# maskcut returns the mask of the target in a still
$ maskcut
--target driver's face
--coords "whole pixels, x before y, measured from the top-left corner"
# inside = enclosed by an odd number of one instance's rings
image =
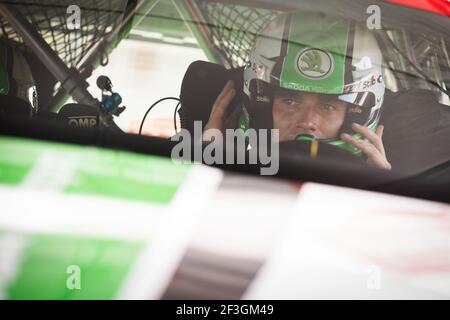
[[[337,137],[339,130],[343,123],[346,111],[346,103],[324,94],[302,93],[283,90],[279,90],[276,94],[274,99],[273,112],[274,128],[279,130],[279,135],[280,141],[294,140],[299,135],[305,134],[313,136],[318,139],[332,139]]]

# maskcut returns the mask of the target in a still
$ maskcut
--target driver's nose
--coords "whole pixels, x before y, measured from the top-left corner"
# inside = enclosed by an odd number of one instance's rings
[[[318,122],[318,115],[313,106],[309,106],[304,108],[303,112],[301,113],[300,118],[298,122],[298,127],[305,131],[309,133],[313,133],[317,130]]]

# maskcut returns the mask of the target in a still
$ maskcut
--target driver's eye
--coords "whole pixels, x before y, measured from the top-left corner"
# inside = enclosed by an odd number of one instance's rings
[[[297,105],[298,103],[295,99],[291,98],[283,98],[282,100],[284,104],[292,107]]]
[[[324,104],[320,106],[320,110],[321,109],[325,111],[335,111],[337,109],[334,105],[328,104]]]

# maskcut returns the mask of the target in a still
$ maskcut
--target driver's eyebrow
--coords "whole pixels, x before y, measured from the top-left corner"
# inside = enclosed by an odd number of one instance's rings
[[[328,104],[332,104],[332,105],[336,106],[340,101],[337,96],[333,95],[324,95],[320,97],[320,102]]]
[[[299,99],[301,98],[301,94],[295,93],[290,92],[286,90],[278,90],[275,95],[279,97],[286,98]]]
[[[279,93],[276,95],[280,98],[290,98],[295,99],[296,97],[297,96],[287,93]]]

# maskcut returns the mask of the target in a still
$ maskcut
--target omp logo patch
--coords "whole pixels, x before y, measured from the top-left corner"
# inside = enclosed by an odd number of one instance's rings
[[[95,116],[86,116],[82,117],[69,117],[69,119],[68,123],[70,126],[81,127],[93,127],[97,126],[97,117]]]

